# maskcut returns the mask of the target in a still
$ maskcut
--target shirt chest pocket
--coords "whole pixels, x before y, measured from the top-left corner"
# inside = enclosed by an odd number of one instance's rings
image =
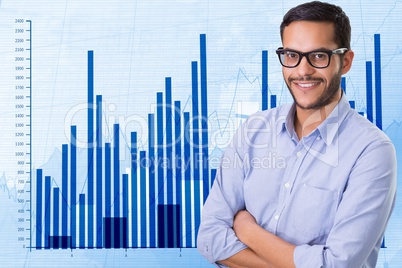
[[[338,192],[314,187],[304,183],[298,190],[294,192],[290,202],[285,210],[282,218],[282,222],[285,228],[280,228],[284,235],[299,243],[313,243],[324,242],[333,224],[338,203]]]

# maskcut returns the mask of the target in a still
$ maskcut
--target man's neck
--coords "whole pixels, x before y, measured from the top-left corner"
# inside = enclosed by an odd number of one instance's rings
[[[303,109],[296,105],[296,111],[295,115],[294,124],[295,130],[299,140],[303,137],[308,135],[316,129],[331,113],[339,102],[342,96],[342,89],[336,95],[331,103],[325,106],[321,107],[317,109]]]

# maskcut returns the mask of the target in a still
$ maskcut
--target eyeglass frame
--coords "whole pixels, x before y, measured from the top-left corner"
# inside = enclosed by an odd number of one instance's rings
[[[346,53],[349,49],[347,48],[339,48],[334,50],[322,49],[317,49],[309,52],[305,52],[305,53],[295,50],[291,49],[284,49],[283,47],[279,47],[276,51],[276,53],[282,66],[286,68],[293,68],[297,67],[300,63],[303,57],[307,57],[306,58],[309,64],[313,67],[318,69],[322,69],[327,68],[330,64],[332,55],[342,55]],[[318,67],[313,65],[309,59],[309,55],[312,53],[318,53],[316,52],[321,52],[327,54],[328,56],[328,64],[325,66]],[[281,59],[281,54],[285,54],[283,53],[286,52],[289,51],[295,53],[299,55],[299,59],[297,63],[293,66],[288,66],[284,64],[283,63]]]

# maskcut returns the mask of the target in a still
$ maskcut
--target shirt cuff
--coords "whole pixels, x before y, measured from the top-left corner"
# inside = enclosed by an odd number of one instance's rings
[[[312,246],[306,245],[300,245],[295,248],[294,253],[294,262],[296,267],[299,268],[307,268],[316,267],[323,268],[324,266],[323,256],[324,250],[324,246],[322,245],[316,245]]]

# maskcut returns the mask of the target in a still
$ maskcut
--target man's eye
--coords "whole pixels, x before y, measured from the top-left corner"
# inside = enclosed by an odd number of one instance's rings
[[[319,52],[315,52],[317,53],[313,53],[312,56],[315,57],[313,58],[318,60],[321,59],[325,59],[327,58],[327,54],[325,53]]]
[[[289,58],[298,58],[298,54],[294,52],[288,52],[290,51],[286,52],[286,56]]]

